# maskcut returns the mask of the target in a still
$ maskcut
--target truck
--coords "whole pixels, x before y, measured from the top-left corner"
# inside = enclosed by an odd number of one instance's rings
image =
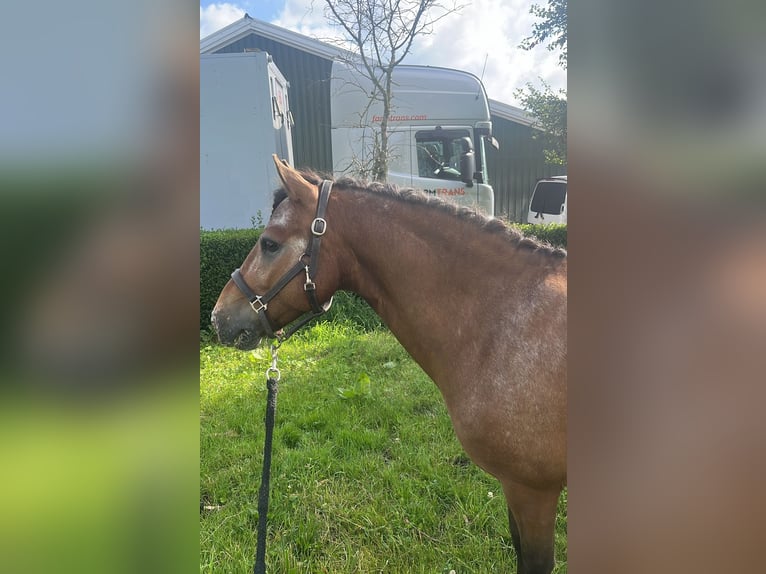
[[[486,145],[499,146],[492,136],[492,126],[487,96],[481,80],[472,74],[458,70],[429,66],[399,65],[393,71],[392,108],[388,121],[389,150],[388,181],[398,185],[416,188],[470,207],[477,208],[489,215],[494,215],[494,192],[487,179]],[[352,64],[337,60],[332,65],[331,88],[331,129],[333,172],[337,176],[370,164],[383,113],[382,101],[371,101],[372,82]]]
[[[273,188],[263,182],[278,182],[278,177],[271,156],[275,154],[293,164],[292,129],[294,123],[289,103],[288,92],[289,84],[267,52],[243,52],[200,55],[200,225],[203,229],[248,228],[268,220],[273,202]]]

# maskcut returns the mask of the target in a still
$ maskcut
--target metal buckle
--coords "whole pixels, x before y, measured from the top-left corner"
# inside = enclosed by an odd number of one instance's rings
[[[306,275],[306,279],[304,285],[304,291],[315,291],[316,287],[314,282],[311,279],[310,275],[309,266],[307,265],[304,267]]]
[[[314,236],[321,236],[325,234],[327,227],[327,223],[325,219],[318,217],[312,221],[311,227],[311,231]],[[321,231],[317,229],[317,224],[321,224]]]
[[[271,351],[272,359],[270,367],[267,369],[266,374],[267,379],[271,378],[278,382],[280,381],[281,375],[280,371],[277,366],[278,354],[277,352],[280,344],[271,344]]]
[[[255,298],[255,299],[249,302],[251,307],[256,314],[266,310],[268,306],[268,303],[263,303],[260,295]],[[258,303],[259,307],[257,308],[255,307],[255,303]]]

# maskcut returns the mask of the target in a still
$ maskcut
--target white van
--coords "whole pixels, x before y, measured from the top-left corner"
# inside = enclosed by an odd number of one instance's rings
[[[554,176],[539,180],[536,184],[530,200],[530,205],[527,217],[527,222],[536,224],[567,223],[567,175],[562,176]]]

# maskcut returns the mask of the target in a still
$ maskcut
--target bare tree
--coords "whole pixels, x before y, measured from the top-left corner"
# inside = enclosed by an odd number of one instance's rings
[[[372,179],[385,182],[388,170],[389,151],[388,140],[388,125],[392,112],[393,76],[395,69],[410,52],[415,37],[430,34],[433,24],[450,14],[459,11],[463,6],[452,0],[447,4],[440,0],[325,0],[326,5],[325,14],[329,21],[341,27],[356,50],[356,61],[351,64],[356,66],[360,74],[371,82],[370,105],[379,101],[383,108],[379,133],[375,133],[368,168],[358,171],[368,171]]]

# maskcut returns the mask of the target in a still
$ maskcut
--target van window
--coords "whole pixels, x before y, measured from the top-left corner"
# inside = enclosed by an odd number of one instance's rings
[[[471,136],[467,130],[429,130],[415,133],[417,149],[418,175],[424,178],[454,180],[460,180],[460,157],[463,150],[462,138]]]
[[[535,189],[530,207],[530,212],[557,215],[561,213],[566,195],[567,187],[567,182],[539,182]]]

